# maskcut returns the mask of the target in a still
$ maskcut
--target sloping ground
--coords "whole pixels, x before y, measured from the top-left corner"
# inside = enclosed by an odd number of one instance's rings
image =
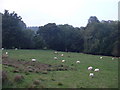
[[[6,57],[5,58],[3,54],[2,60],[2,64],[5,65],[10,66],[16,68],[16,72],[19,72],[19,70],[22,71],[36,72],[47,71],[61,71],[72,70],[76,70],[72,68],[70,68],[67,66],[60,64],[62,65],[56,65],[44,64],[40,62],[36,61],[36,62],[21,60],[23,59],[19,60],[13,59]]]
[[[50,50],[4,50],[2,54],[4,54],[7,52],[9,53],[8,56],[3,55],[3,61],[2,70],[5,71],[6,77],[3,74],[3,81],[5,81],[4,85],[3,83],[3,88],[43,88],[41,87],[46,88],[118,88],[118,58],[106,56],[102,56],[85,54],[68,52],[69,53],[63,52],[58,52],[58,54],[54,54],[54,51]],[[21,80],[23,81],[17,82],[15,81],[16,77],[17,76],[22,76],[25,78]],[[34,84],[34,80],[35,81],[38,80],[41,82],[38,85]],[[90,66],[94,67],[92,71],[89,71],[87,68]],[[93,78],[89,77],[90,72],[91,73],[94,73],[94,77]],[[101,70],[98,72],[94,72],[94,68],[95,69],[98,68]],[[32,62],[31,59],[34,58],[36,59],[36,62]],[[54,56],[58,58],[58,60],[54,60]],[[76,62],[78,59],[80,62],[78,65]],[[64,64],[63,62],[62,64],[61,60],[65,60]],[[63,58],[62,56],[61,58],[61,54],[64,54]],[[100,57],[103,57],[101,60]],[[67,68],[67,70],[64,69]],[[8,80],[6,78],[7,76]],[[73,68],[75,69],[70,69]]]

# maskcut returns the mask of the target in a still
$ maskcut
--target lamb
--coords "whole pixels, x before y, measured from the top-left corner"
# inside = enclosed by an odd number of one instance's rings
[[[80,63],[80,61],[76,61],[76,63]]]
[[[16,47],[15,50],[18,50]]]
[[[88,66],[88,70],[92,70],[94,68],[90,66],[89,68]]]
[[[6,55],[8,55],[8,52],[6,52]]]
[[[114,60],[114,58],[111,59]]]
[[[90,73],[89,76],[90,77],[94,78],[92,77],[94,77],[94,73]]]
[[[62,60],[62,63],[66,62],[64,61],[66,60]]]
[[[54,60],[57,60],[59,58],[55,57],[54,56]]]
[[[56,51],[53,53],[58,54],[58,52]]]
[[[64,55],[65,54],[61,54],[62,58]]]
[[[32,62],[35,62],[36,60],[37,59],[32,59]]]
[[[4,48],[1,49],[4,50]]]
[[[93,71],[98,72],[99,72],[99,69],[98,68]]]
[[[103,59],[103,57],[100,57],[100,59]]]

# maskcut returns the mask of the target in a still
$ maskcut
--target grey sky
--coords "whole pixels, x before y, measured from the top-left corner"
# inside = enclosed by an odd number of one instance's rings
[[[100,21],[103,20],[118,20],[118,1],[120,0],[1,0],[0,7],[0,12],[4,13],[4,9],[6,9],[10,11],[10,12],[14,11],[19,15],[21,16],[23,21],[25,22],[27,26],[40,26],[44,25],[48,23],[65,24],[69,24],[74,26],[75,27],[86,26],[88,20],[90,16],[97,16],[97,17]]]

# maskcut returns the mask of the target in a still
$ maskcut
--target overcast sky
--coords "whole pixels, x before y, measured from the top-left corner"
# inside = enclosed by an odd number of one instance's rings
[[[0,12],[2,12],[3,13],[5,9],[9,10],[9,12],[11,12],[15,11],[18,15],[22,17],[22,19],[26,24],[28,26],[42,26],[48,23],[65,24],[73,25],[75,27],[86,26],[88,20],[90,16],[97,16],[97,17],[100,21],[103,20],[118,20],[118,1],[120,0],[0,0]]]

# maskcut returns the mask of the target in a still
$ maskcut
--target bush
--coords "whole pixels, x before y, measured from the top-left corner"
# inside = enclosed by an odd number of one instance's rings
[[[25,71],[25,75],[29,75],[30,73],[27,71]]]
[[[38,85],[40,84],[40,80],[35,80],[33,83],[33,84]]]
[[[53,81],[57,81],[55,79],[51,79]]]
[[[8,82],[8,78],[7,73],[6,71],[2,71],[2,82],[3,84],[7,82]]]
[[[48,72],[46,71],[42,71],[42,74],[48,74]]]
[[[19,70],[13,70],[13,73],[19,73]]]
[[[60,86],[64,85],[60,82],[57,84]]]
[[[21,75],[17,75],[14,77],[14,81],[16,82],[20,82],[25,78]]]
[[[36,88],[36,85],[33,84],[28,87],[30,88]]]

